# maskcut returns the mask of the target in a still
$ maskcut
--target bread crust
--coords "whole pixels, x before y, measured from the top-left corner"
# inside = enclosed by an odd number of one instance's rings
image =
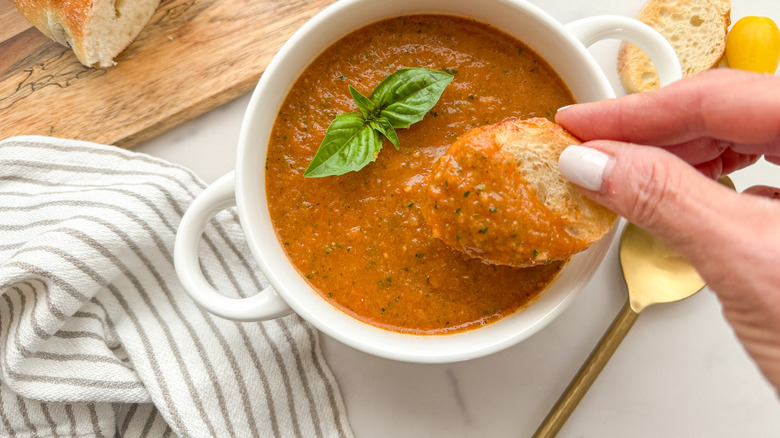
[[[683,76],[689,76],[717,66],[725,51],[725,41],[730,23],[731,0],[649,0],[639,12],[637,19],[654,28],[670,42],[680,59]],[[657,72],[648,56],[634,44],[623,42],[618,52],[618,71],[622,84],[628,93],[644,92],[659,88],[660,84]]]
[[[37,28],[48,37],[62,44],[68,44],[68,42],[63,40],[58,40],[58,32],[52,32],[52,23],[59,23],[70,30],[71,35],[75,38],[83,37],[85,24],[87,20],[91,6],[91,0],[13,0],[18,10]]]

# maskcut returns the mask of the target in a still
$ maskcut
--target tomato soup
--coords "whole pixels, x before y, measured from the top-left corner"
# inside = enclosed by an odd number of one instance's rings
[[[575,101],[556,73],[524,44],[492,27],[468,19],[436,15],[394,17],[357,30],[332,45],[302,73],[280,109],[270,139],[266,164],[266,187],[271,218],[278,237],[292,263],[313,288],[336,307],[365,322],[389,330],[418,334],[442,334],[477,328],[525,307],[554,279],[564,262],[523,269],[490,265],[456,252],[433,236],[419,209],[425,198],[425,181],[434,163],[460,135],[477,126],[494,123],[509,117],[553,117],[556,109]],[[366,96],[385,77],[405,67],[420,67],[447,71],[455,77],[431,111],[421,121],[406,129],[399,129],[400,151],[386,141],[376,161],[357,172],[321,178],[302,177],[332,121],[339,113],[358,111],[347,88],[350,84]]]

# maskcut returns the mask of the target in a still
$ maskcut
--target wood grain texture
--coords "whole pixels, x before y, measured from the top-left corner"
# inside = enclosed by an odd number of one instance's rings
[[[32,25],[21,16],[14,6],[11,0],[0,0],[0,28],[0,41],[4,41],[32,27]]]
[[[107,69],[88,68],[81,65],[70,50],[48,39],[25,21],[9,0],[0,0],[0,140],[17,135],[39,134],[130,147],[251,90],[277,50],[303,23],[334,0],[164,0],[155,14],[135,41],[115,59],[118,65]]]

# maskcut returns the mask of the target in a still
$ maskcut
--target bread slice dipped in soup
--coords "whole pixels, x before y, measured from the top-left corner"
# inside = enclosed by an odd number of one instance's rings
[[[570,254],[558,259],[534,257],[530,268],[488,263],[443,240],[452,218],[425,213],[431,201],[429,190],[436,163],[464,133],[510,119],[543,118],[553,120],[557,108],[574,103],[573,96],[554,70],[525,44],[495,28],[466,18],[438,15],[412,15],[375,22],[340,39],[315,59],[296,81],[278,113],[268,146],[265,180],[270,216],[280,244],[302,277],[327,302],[358,320],[388,330],[419,335],[441,335],[479,328],[527,307],[555,280]],[[485,236],[513,233],[510,223],[489,225]],[[439,98],[413,117],[406,110],[418,108],[432,89]],[[481,199],[477,180],[472,186],[457,195],[468,201]],[[573,239],[566,232],[566,225],[548,218],[549,223],[564,230],[557,232],[567,248]],[[489,216],[491,205],[480,205]]]
[[[560,126],[543,118],[520,119],[510,118],[498,123],[473,129],[457,139],[447,152],[436,161],[427,179],[427,191],[422,213],[435,236],[454,249],[489,263],[522,267],[529,267],[567,259],[602,238],[611,228],[617,217],[613,212],[587,198],[558,172],[557,161],[564,148],[581,142]]]

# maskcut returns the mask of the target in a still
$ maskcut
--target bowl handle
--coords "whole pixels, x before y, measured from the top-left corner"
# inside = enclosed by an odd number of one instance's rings
[[[659,75],[660,85],[664,86],[682,78],[682,72],[678,57],[671,45],[662,35],[646,24],[631,18],[620,16],[605,15],[585,18],[574,21],[564,26],[587,47],[598,41],[606,39],[620,39],[633,43],[643,50],[651,59]]]
[[[198,245],[203,232],[209,221],[219,212],[236,205],[235,190],[235,173],[231,171],[206,188],[193,202],[183,216],[176,236],[174,248],[174,264],[177,275],[184,288],[196,303],[217,316],[238,321],[252,321],[273,319],[290,313],[291,309],[276,291],[270,285],[257,294],[244,298],[232,298],[222,295],[206,281],[200,266],[198,256]]]

